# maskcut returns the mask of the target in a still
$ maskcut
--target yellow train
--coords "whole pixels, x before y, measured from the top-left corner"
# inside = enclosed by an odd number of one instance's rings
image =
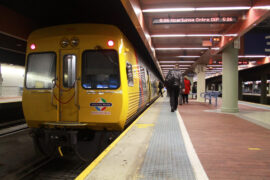
[[[32,32],[28,38],[25,79],[23,95],[23,108],[25,119],[29,127],[33,129],[33,133],[36,143],[43,146],[43,149],[53,145],[53,147],[75,146],[80,141],[98,132],[110,132],[114,131],[121,132],[135,117],[139,113],[150,103],[158,97],[158,76],[154,72],[136,52],[132,45],[117,27],[111,25],[91,24],[72,24],[45,28]]]

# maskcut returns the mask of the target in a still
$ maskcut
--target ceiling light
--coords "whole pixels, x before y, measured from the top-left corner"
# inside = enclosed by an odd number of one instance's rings
[[[174,67],[176,65],[159,65],[162,67]],[[184,67],[189,67],[191,65],[179,65],[181,68],[181,66]]]
[[[154,34],[156,35],[151,35],[151,37],[155,38],[170,37],[213,37],[218,36],[216,37],[227,36],[236,36],[239,34]]]
[[[222,67],[222,65],[206,65],[209,67]]]
[[[252,8],[257,9],[270,9],[270,6],[255,6]]]
[[[195,8],[197,12],[198,11],[223,11],[238,10],[247,10],[251,8],[252,7],[246,6],[240,6],[238,7],[207,7]]]
[[[264,58],[268,56],[265,55],[239,55],[238,58]]]
[[[178,56],[176,57],[187,58],[197,58],[201,56]]]
[[[207,50],[208,48],[195,47],[193,48],[155,48],[155,50]]]
[[[166,12],[177,12],[194,11],[222,11],[239,10],[247,10],[251,8],[252,7],[246,6],[236,6],[234,7],[208,7],[192,8],[193,7],[185,8],[167,8],[151,9],[145,9],[141,11],[145,13],[149,13]],[[268,8],[268,6],[256,6],[258,7],[253,7],[256,8]]]
[[[178,64],[183,63],[193,63],[196,61],[159,61],[159,63],[180,63]]]
[[[176,12],[189,11],[193,11],[196,9],[194,8],[162,8],[158,9],[146,9],[141,11],[144,12],[148,12],[152,13],[157,12]]]

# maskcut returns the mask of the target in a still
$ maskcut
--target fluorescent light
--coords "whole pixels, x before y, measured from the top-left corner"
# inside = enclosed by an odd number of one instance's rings
[[[193,48],[155,48],[155,50],[207,50],[208,48],[195,47]]]
[[[176,57],[187,58],[197,58],[201,56],[178,56]]]
[[[186,34],[157,34],[155,35],[151,35],[151,37],[186,37]]]
[[[192,8],[193,7],[185,8],[166,8],[150,9],[145,9],[141,11],[145,13],[149,13],[166,12],[177,12],[194,11],[222,11],[239,10],[247,10],[251,8],[250,6],[238,6],[233,7],[208,7]],[[268,6],[258,6],[255,8],[268,8]]]
[[[238,36],[238,34],[224,34],[224,36]]]
[[[211,50],[219,50],[221,48],[217,47],[211,47]]]
[[[165,37],[210,37],[219,36],[217,37],[226,36],[236,36],[239,34],[154,34],[156,35],[151,35],[151,37],[152,37],[156,38],[155,37],[159,38],[160,36],[160,38]]]
[[[252,7],[246,6],[240,6],[238,7],[207,7],[195,8],[196,11],[222,11],[237,10],[248,10]]]
[[[270,6],[255,6],[252,8],[257,9],[270,9]]]
[[[268,56],[265,55],[239,55],[238,58],[264,58]]]
[[[176,65],[159,65],[162,67],[174,67]],[[181,66],[185,67],[189,67],[191,65],[179,65],[179,67],[183,67]]]
[[[222,67],[222,65],[206,65],[209,67]]]
[[[141,11],[144,12],[152,12],[150,13],[155,12],[175,12],[190,11],[195,11],[195,8],[161,8],[159,9],[145,9]]]
[[[159,63],[179,63],[177,64],[184,63],[193,63],[196,61],[159,61]]]
[[[174,69],[174,67],[163,67],[162,70],[167,70]],[[188,67],[184,67],[180,68],[182,67],[177,68],[181,70],[181,69],[185,70],[183,69],[188,69]]]

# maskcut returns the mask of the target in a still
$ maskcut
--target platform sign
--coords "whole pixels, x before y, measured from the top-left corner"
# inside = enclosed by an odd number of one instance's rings
[[[223,23],[233,23],[237,22],[237,17],[181,17],[177,18],[157,18],[153,19],[152,23],[155,24],[206,24]]]
[[[247,33],[244,37],[244,50],[246,55],[270,55],[270,33]]]

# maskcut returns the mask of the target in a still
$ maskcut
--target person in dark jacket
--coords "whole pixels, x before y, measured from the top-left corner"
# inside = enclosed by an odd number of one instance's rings
[[[159,95],[160,93],[162,98],[163,97],[163,93],[162,90],[164,86],[162,82],[160,80],[158,85],[159,89]]]
[[[178,98],[181,90],[181,92],[183,91],[185,86],[184,87],[184,82],[181,71],[180,72],[179,66],[177,63],[174,68],[175,69],[170,70],[167,75],[165,79],[165,83],[168,90],[169,91],[170,99],[171,112],[173,112],[177,109],[178,103]]]

